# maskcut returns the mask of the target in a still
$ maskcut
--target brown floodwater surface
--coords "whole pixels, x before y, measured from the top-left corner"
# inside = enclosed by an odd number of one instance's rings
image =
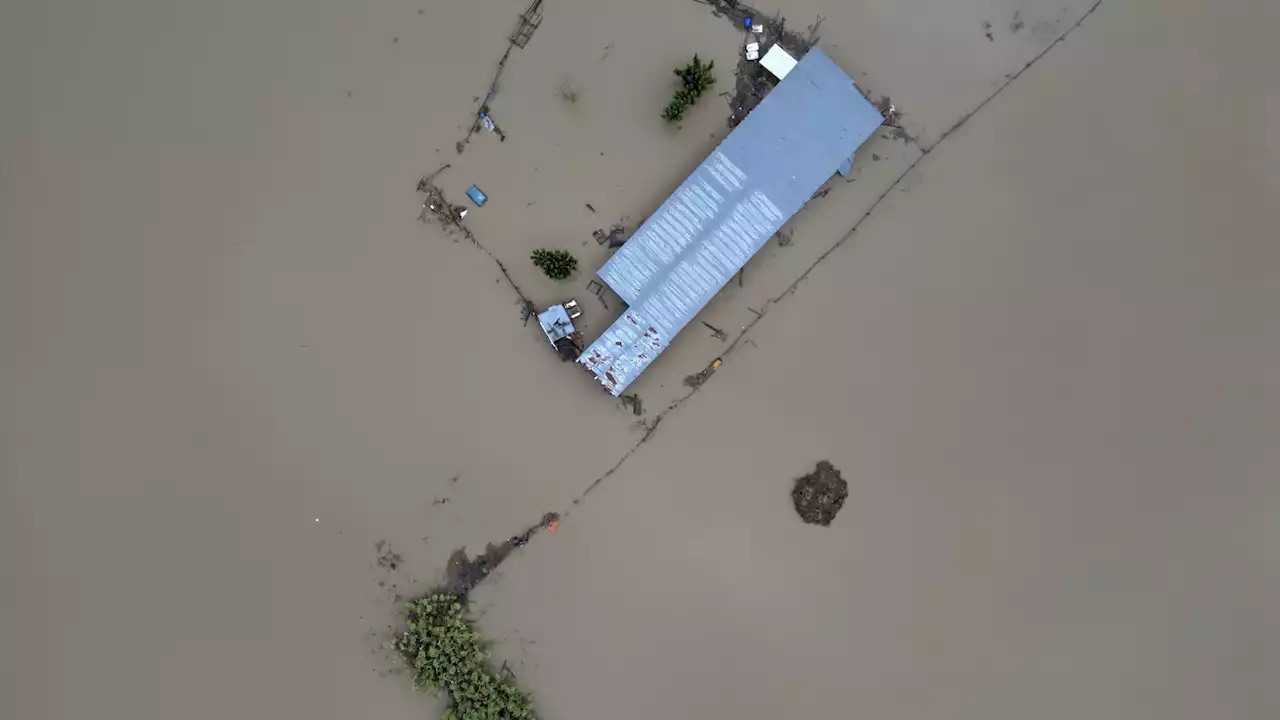
[[[592,231],[641,222],[724,136],[741,31],[692,0],[637,3],[546,0],[541,27],[509,59],[489,108],[507,140],[482,130],[457,154],[525,2],[42,2],[14,0],[0,12],[0,717],[18,720],[220,720],[257,717],[404,720],[439,716],[440,701],[414,695],[382,644],[397,630],[397,601],[445,583],[450,556],[509,550],[469,595],[480,626],[546,720],[672,718],[1272,718],[1280,716],[1280,524],[1280,264],[1277,9],[1265,3],[1114,0],[981,0],[866,3],[802,0],[771,6],[799,30],[823,15],[820,45],[875,98],[890,96],[903,118],[860,150],[852,183],[837,178],[725,289],[635,386],[639,417],[547,346],[496,262],[537,306],[578,297],[589,339],[617,316],[618,298],[584,289],[608,254]],[[824,459],[838,469],[849,493],[828,527],[801,522],[790,491]],[[695,54],[716,62],[718,82],[676,129],[660,120],[678,66]],[[418,179],[448,162],[437,181],[486,251],[419,220]],[[580,270],[564,284],[545,279],[527,259],[540,246],[573,250]],[[475,183],[490,199],[475,209],[462,193]],[[556,532],[522,533],[558,512]],[[695,390],[682,381],[724,360]]]

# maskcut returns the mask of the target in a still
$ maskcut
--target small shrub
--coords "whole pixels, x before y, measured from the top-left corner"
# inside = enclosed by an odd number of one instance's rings
[[[542,270],[546,276],[554,280],[564,280],[571,276],[577,269],[577,260],[572,254],[565,250],[536,249],[531,255],[531,259],[534,265]]]
[[[673,98],[663,111],[662,116],[667,122],[675,122],[680,120],[684,114],[697,100],[702,94],[714,84],[715,80],[713,73],[714,61],[704,64],[696,54],[691,63],[673,71],[676,76],[680,78],[681,86],[675,92]]]
[[[531,700],[514,686],[493,672],[479,634],[466,619],[464,607],[454,595],[434,594],[406,603],[407,630],[393,643],[410,668],[415,688],[433,693],[446,692],[450,701],[442,720],[534,720]]]
[[[559,99],[564,103],[572,105],[577,103],[579,99],[579,92],[577,88],[569,79],[564,79],[556,89],[556,93]]]

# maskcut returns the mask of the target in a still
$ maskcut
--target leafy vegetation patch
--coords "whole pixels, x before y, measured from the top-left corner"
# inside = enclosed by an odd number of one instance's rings
[[[672,72],[680,78],[681,86],[676,90],[672,100],[664,109],[662,116],[667,122],[675,122],[680,120],[684,114],[697,100],[701,95],[716,82],[713,73],[714,61],[704,64],[695,53],[692,62],[681,68],[677,68]]]
[[[478,632],[470,625],[459,597],[446,594],[432,594],[406,604],[407,630],[393,644],[408,663],[415,688],[433,693],[446,692],[450,701],[442,720],[534,720],[531,700],[512,684],[494,672],[488,662],[488,654]]]

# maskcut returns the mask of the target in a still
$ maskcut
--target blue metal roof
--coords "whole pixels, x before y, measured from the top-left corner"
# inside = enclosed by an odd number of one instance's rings
[[[820,50],[814,47],[598,272],[599,276],[631,307],[578,358],[615,395],[621,394],[675,336],[810,197],[843,165],[884,121],[878,110],[860,94],[852,79]]]

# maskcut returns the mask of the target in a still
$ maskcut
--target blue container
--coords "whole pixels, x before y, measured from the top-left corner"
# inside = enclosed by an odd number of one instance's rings
[[[464,193],[479,207],[483,206],[487,201],[487,196],[476,186],[472,184]]]
[[[748,16],[744,18],[744,27],[749,30],[751,29],[753,24],[752,21],[752,17]]]

